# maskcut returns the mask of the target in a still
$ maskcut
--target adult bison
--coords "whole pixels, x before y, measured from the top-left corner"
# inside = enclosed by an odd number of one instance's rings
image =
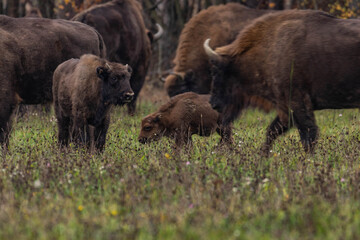
[[[268,108],[270,102],[279,114],[267,129],[266,141],[263,147],[264,154],[268,152],[274,140],[295,124],[299,131],[301,140],[306,152],[313,151],[318,134],[318,130],[314,116],[314,110],[327,109],[360,108],[360,21],[339,19],[320,11],[305,10],[290,10],[282,12],[270,14],[260,18],[241,32],[233,43],[219,48],[214,51],[208,45],[209,40],[205,41],[204,48],[213,63],[213,86],[211,103],[214,108],[224,113],[226,122],[232,121],[250,102]]]
[[[165,88],[169,96],[173,96],[185,92],[191,91],[202,94],[206,94],[210,92],[211,86],[211,76],[209,71],[210,67],[207,55],[204,52],[202,44],[207,38],[211,38],[211,46],[214,47],[224,46],[232,42],[240,31],[258,17],[270,12],[269,10],[260,10],[248,8],[238,3],[229,3],[225,5],[212,6],[191,18],[182,31],[179,41],[175,57],[173,61],[174,65],[172,73],[168,75],[165,81]]]
[[[0,143],[7,142],[11,123],[10,118],[14,109],[19,102],[26,104],[35,104],[44,103],[52,101],[52,78],[53,72],[58,65],[66,60],[75,57],[79,57],[86,53],[90,53],[104,57],[105,53],[104,43],[101,36],[92,28],[84,24],[65,20],[55,20],[39,18],[11,18],[0,14],[0,47],[1,51],[0,66]]]
[[[130,82],[135,95],[132,102],[128,106],[129,113],[133,114],[135,110],[137,97],[144,83],[151,56],[151,41],[155,38],[159,38],[159,34],[152,35],[152,33],[146,29],[142,15],[142,6],[135,0],[114,0],[107,3],[97,5],[82,12],[73,17],[72,20],[82,22],[95,28],[103,37],[107,50],[107,57],[110,61],[129,64],[133,68],[133,73]]]

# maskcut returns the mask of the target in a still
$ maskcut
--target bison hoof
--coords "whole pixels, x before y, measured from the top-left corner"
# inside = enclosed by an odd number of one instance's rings
[[[266,144],[264,145],[263,145],[261,149],[261,153],[260,153],[262,157],[268,158],[270,155],[270,146]]]

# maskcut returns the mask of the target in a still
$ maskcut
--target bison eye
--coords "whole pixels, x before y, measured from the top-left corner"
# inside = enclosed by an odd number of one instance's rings
[[[115,77],[111,77],[109,82],[112,86],[116,86],[118,82],[118,81],[117,77],[113,76]]]
[[[150,126],[146,126],[142,129],[144,129],[144,131],[149,131],[153,128]]]

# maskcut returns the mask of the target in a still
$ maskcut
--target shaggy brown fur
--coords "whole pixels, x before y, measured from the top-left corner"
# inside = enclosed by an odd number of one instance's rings
[[[191,142],[191,135],[196,134],[203,136],[208,136],[216,130],[221,136],[221,142],[232,143],[232,130],[231,126],[223,127],[221,124],[221,117],[218,112],[212,109],[209,103],[210,95],[201,95],[191,92],[187,92],[174,97],[167,103],[161,106],[158,111],[147,116],[142,120],[141,131],[139,136],[139,140],[142,144],[153,140],[157,140],[163,136],[175,138],[176,145],[179,146]]]
[[[209,63],[208,58],[203,49],[202,44],[207,38],[211,38],[211,47],[223,46],[232,42],[240,31],[258,17],[270,12],[269,10],[263,10],[251,9],[237,3],[229,3],[225,5],[212,6],[191,18],[182,31],[179,41],[175,57],[173,61],[174,64],[173,73],[168,76],[165,81],[165,88],[170,96],[189,91],[196,92],[202,94],[209,94],[211,87],[211,80],[210,69],[211,65]]]
[[[118,63],[112,63],[93,55],[86,54],[79,59],[71,59],[59,65],[54,74],[53,85],[54,107],[59,129],[59,143],[66,146],[70,137],[79,143],[85,143],[89,146],[94,144],[98,150],[102,150],[105,143],[106,134],[109,126],[110,116],[109,110],[111,105],[120,105],[130,102],[134,94],[130,87],[131,68]]]
[[[10,117],[18,102],[15,97],[17,94],[22,100],[22,104],[36,104],[50,102],[52,101],[52,76],[55,69],[59,64],[72,57],[79,57],[86,53],[90,53],[101,56],[105,55],[104,43],[101,36],[92,28],[84,24],[65,20],[56,20],[41,18],[11,18],[0,14],[0,47],[1,51],[0,66],[0,144],[7,142],[10,128]]]
[[[214,64],[213,72],[214,86],[211,99],[211,105],[225,114],[225,121],[230,122],[247,106],[246,101],[254,96],[259,99],[271,102],[278,113],[278,117],[272,122],[267,131],[267,140],[263,147],[264,154],[268,152],[274,140],[280,135],[286,132],[293,124],[297,125],[305,151],[313,151],[318,134],[313,111],[323,109],[360,108],[360,50],[359,46],[360,28],[360,21],[355,19],[349,20],[337,19],[321,11],[311,11],[291,10],[269,14],[258,19],[242,31],[234,42],[226,46],[216,49],[215,53],[208,52]]]
[[[97,5],[86,10],[76,15],[72,20],[82,22],[95,28],[102,36],[105,42],[107,49],[107,57],[109,61],[129,64],[133,70],[131,81],[131,86],[135,94],[133,100],[128,106],[129,113],[133,114],[135,110],[136,102],[137,97],[144,83],[151,56],[151,42],[149,36],[149,31],[146,29],[142,15],[142,5],[135,0],[114,0],[107,3]]]

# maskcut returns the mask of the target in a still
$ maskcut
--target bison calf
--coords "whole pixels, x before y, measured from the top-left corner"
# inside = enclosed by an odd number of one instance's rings
[[[220,125],[221,121],[221,117],[218,112],[212,109],[209,103],[210,95],[201,95],[191,92],[187,92],[174,97],[167,103],[161,106],[158,111],[147,116],[142,120],[141,131],[139,136],[139,140],[142,144],[153,140],[157,140],[164,136],[175,138],[175,142],[178,147],[191,142],[191,137],[193,134],[197,134],[201,136],[209,136],[216,130],[221,136],[221,142],[232,143],[232,129],[230,125],[224,128]]]
[[[58,121],[58,140],[61,145],[67,145],[70,137],[76,142],[90,146],[94,144],[97,149],[101,151],[104,147],[106,135],[109,126],[110,116],[109,111],[111,105],[121,105],[131,101],[134,94],[130,86],[129,80],[131,76],[131,68],[118,63],[112,63],[93,55],[87,54],[78,59],[71,59],[59,65],[54,72],[53,83],[53,93],[55,113]]]

